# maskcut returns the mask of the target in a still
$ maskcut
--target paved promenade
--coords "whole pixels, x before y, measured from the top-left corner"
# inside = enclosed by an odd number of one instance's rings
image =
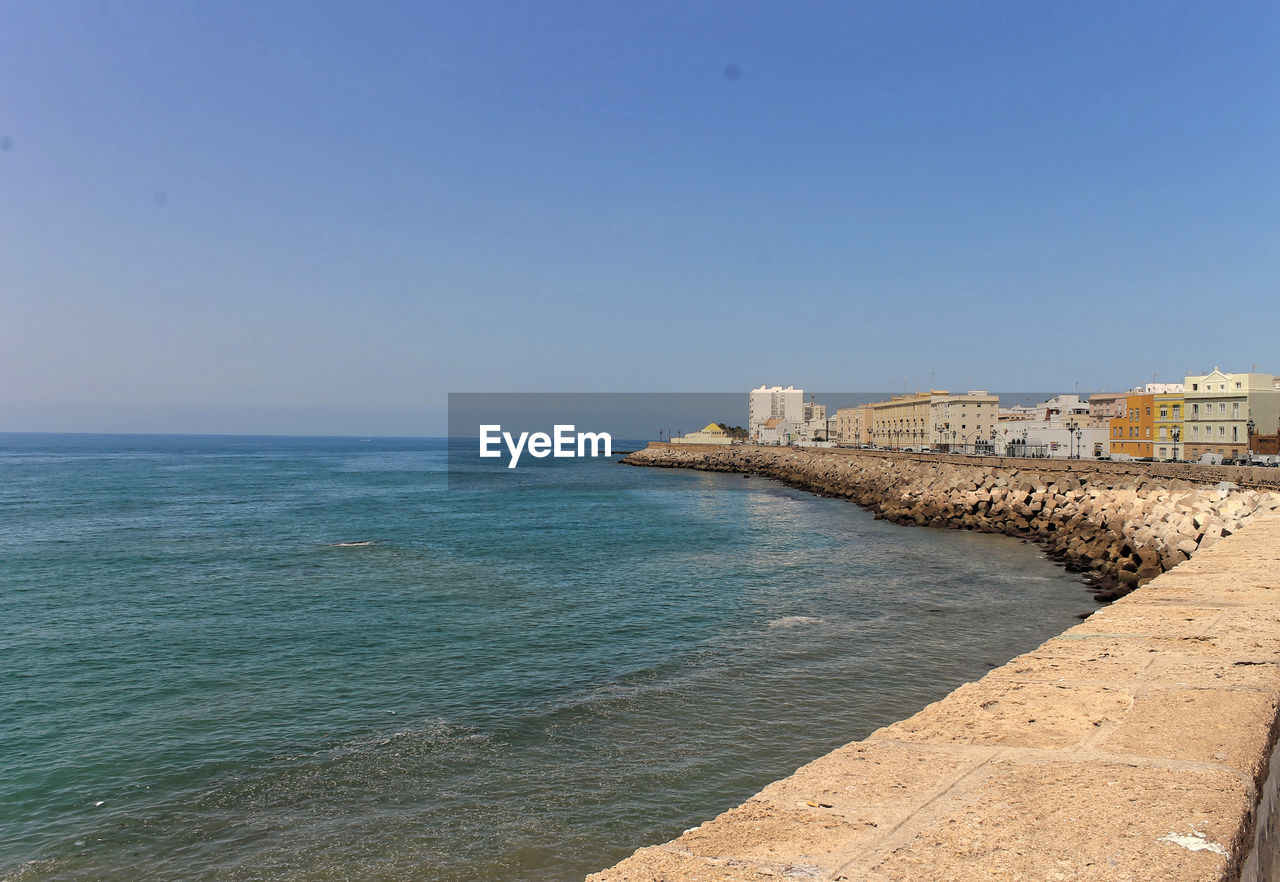
[[[588,878],[594,882],[775,880],[1213,880],[1238,878],[1255,843],[1253,812],[1266,777],[1280,699],[1280,516],[1267,514],[1078,625],[908,718],[816,760],[747,801],[667,844],[642,849],[618,866]],[[1268,843],[1248,866],[1245,878],[1273,878],[1275,855]]]

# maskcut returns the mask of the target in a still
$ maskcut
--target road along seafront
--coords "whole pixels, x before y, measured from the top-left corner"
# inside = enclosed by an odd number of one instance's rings
[[[587,878],[593,882],[656,880],[948,880],[1013,879],[1200,880],[1280,878],[1275,776],[1269,776],[1280,704],[1280,514],[1272,513],[1270,492],[1254,490],[1260,502],[1249,511],[1213,507],[1223,530],[1203,533],[1188,559],[1076,626],[917,713],[810,763],[745,802],[668,843],[641,849],[617,866]],[[1196,511],[1202,497],[1176,484],[1191,478],[1120,471],[1101,481],[1090,471],[1083,498],[1057,500],[1052,511],[1093,499],[1092,526],[1111,523],[1116,514],[1106,503],[1130,505],[1130,514],[1106,529],[1132,539],[1135,499],[1156,497],[1151,514],[1178,494],[1177,510]],[[735,452],[744,470],[839,471],[838,452],[742,450],[686,453],[681,459],[726,471]],[[905,492],[928,474],[945,488],[974,465],[957,462],[957,471],[921,469],[919,458],[862,457],[867,472],[903,471],[899,493],[862,504],[901,509]],[[1246,507],[1249,489],[1229,490],[1219,503],[1235,497]],[[1015,501],[1028,471],[1017,467],[1012,484]],[[1119,485],[1126,493],[1090,495],[1107,483]],[[675,464],[670,449],[642,457]],[[1043,500],[1058,479],[1029,489]],[[1063,469],[1062,490],[1082,476]],[[878,486],[870,474],[860,477],[860,486]]]

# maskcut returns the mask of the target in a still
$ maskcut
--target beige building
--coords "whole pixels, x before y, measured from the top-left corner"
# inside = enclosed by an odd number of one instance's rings
[[[871,429],[873,412],[870,404],[856,406],[837,410],[835,416],[835,439],[838,443],[846,445],[868,445],[872,443]]]
[[[1091,417],[1099,421],[1108,421],[1112,418],[1122,417],[1126,416],[1127,400],[1127,393],[1093,393],[1088,398],[1089,412]]]
[[[1247,454],[1249,423],[1261,434],[1274,432],[1280,419],[1280,391],[1273,375],[1254,373],[1225,373],[1216,368],[1206,375],[1187,375],[1184,385],[1183,424],[1181,438],[1185,459],[1195,459],[1206,453],[1220,454],[1230,459]]]
[[[923,447],[929,445],[931,393],[915,393],[910,395],[896,396],[887,401],[876,402],[871,405],[872,413],[871,437],[874,444],[880,447],[895,448]]]
[[[929,446],[936,450],[977,452],[991,448],[999,415],[999,396],[983,391],[972,391],[962,394],[951,394],[945,391],[934,391],[929,402]]]
[[[932,390],[931,392],[900,396],[870,405],[872,415],[870,436],[872,443],[882,447],[928,449],[954,451],[989,449],[994,435],[999,412],[998,396],[982,391],[954,394],[946,390]]]

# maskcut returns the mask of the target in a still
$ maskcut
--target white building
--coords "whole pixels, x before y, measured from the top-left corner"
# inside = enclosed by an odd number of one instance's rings
[[[829,440],[830,427],[827,418],[827,407],[814,401],[810,401],[803,404],[802,413],[803,420],[799,429],[799,439],[802,443],[819,442],[825,442]]]
[[[761,441],[761,430],[769,420],[774,419],[797,426],[805,422],[804,409],[803,390],[790,386],[784,388],[780,386],[767,387],[762,386],[749,392],[747,429],[750,440]]]
[[[1073,394],[1055,396],[1029,409],[1017,408],[1018,413],[1002,414],[996,429],[995,450],[998,455],[1089,459],[1110,455],[1110,428],[1108,422],[1090,414],[1090,405]]]
[[[753,439],[756,443],[768,445],[780,445],[787,446],[797,444],[801,439],[801,424],[779,418],[774,417],[767,420],[759,426],[758,431]]]

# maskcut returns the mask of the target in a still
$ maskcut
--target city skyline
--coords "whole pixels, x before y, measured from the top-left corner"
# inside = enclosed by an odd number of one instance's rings
[[[442,435],[449,391],[723,391],[791,378],[808,388],[1121,390],[1209,371],[1276,371],[1275,243],[1280,237],[1280,120],[1267,111],[1280,84],[1280,9],[1258,2],[1222,9],[1177,5],[878,4],[836,11],[818,4],[527,8],[502,4],[425,8],[416,4],[280,3],[264,7],[0,4],[0,334],[0,430]]]

